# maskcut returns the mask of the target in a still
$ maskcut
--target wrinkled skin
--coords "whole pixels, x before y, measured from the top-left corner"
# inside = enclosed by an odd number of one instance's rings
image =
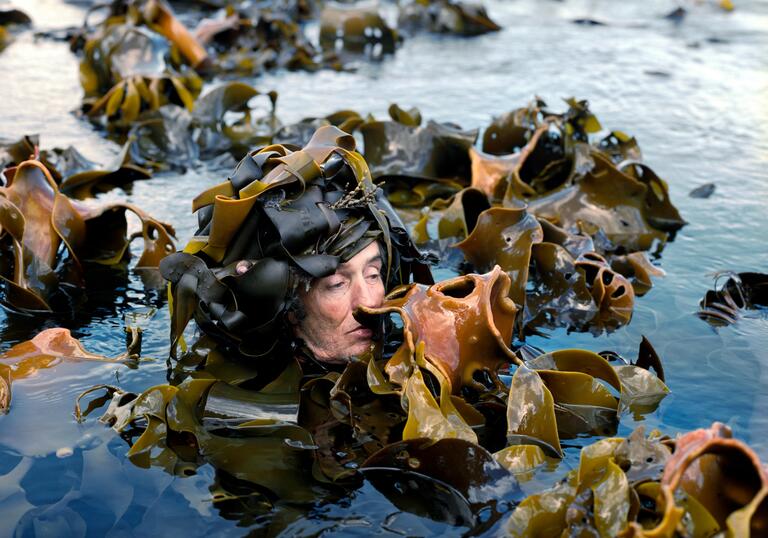
[[[381,306],[385,291],[381,275],[383,261],[379,251],[378,243],[373,242],[347,262],[340,265],[334,274],[315,280],[308,291],[300,290],[300,297],[306,316],[299,321],[295,329],[295,334],[303,339],[316,358],[322,362],[341,364],[347,362],[349,357],[360,355],[369,349],[373,342],[373,330],[363,326],[352,316],[358,306],[373,307]]]

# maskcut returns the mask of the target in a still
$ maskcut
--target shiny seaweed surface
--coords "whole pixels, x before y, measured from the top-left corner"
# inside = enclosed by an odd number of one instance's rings
[[[760,3],[737,3],[732,13],[711,2],[676,11],[665,1],[648,4],[487,2],[486,13],[462,11],[448,2],[414,3],[408,11],[329,8],[297,2],[298,34],[275,12],[249,27],[244,11],[212,19],[196,37],[209,49],[210,63],[157,5],[136,15],[149,29],[106,37],[148,52],[141,75],[117,79],[82,62],[102,45],[73,40],[84,52],[75,57],[61,37],[77,37],[86,8],[65,4],[20,4],[33,23],[12,12],[2,22],[0,66],[11,74],[0,133],[10,144],[38,132],[39,143],[20,141],[21,158],[1,156],[4,164],[26,160],[38,143],[50,177],[34,164],[24,165],[3,206],[4,229],[24,235],[8,223],[18,208],[38,230],[49,220],[35,206],[59,216],[45,238],[0,270],[16,287],[0,323],[3,350],[0,395],[12,411],[0,419],[2,515],[19,533],[138,534],[165,529],[196,535],[224,532],[455,534],[506,533],[558,532],[558,525],[614,536],[630,518],[629,537],[656,526],[661,534],[678,525],[703,536],[725,526],[743,534],[749,515],[765,503],[766,480],[751,451],[713,421],[723,421],[765,461],[768,423],[764,417],[766,326],[761,289],[768,257],[760,229],[766,225],[766,64],[759,53],[768,38],[768,14]],[[187,243],[197,227],[189,201],[221,182],[244,153],[267,141],[301,145],[326,121],[351,130],[368,149],[389,139],[416,150],[404,160],[370,149],[365,156],[375,177],[387,176],[387,195],[426,246],[445,260],[435,273],[451,302],[486,284],[457,276],[469,261],[488,280],[490,289],[511,275],[510,297],[530,314],[512,320],[501,305],[481,343],[494,334],[526,333],[526,346],[515,350],[527,365],[488,377],[512,357],[503,348],[478,365],[460,353],[451,360],[418,324],[410,323],[416,341],[385,363],[351,367],[340,378],[317,378],[296,400],[296,372],[290,368],[256,394],[233,386],[250,375],[209,352],[203,378],[191,379],[195,356],[168,366],[170,325],[164,285],[152,267],[174,245]],[[659,201],[671,200],[686,222],[658,204],[627,225],[614,218],[602,235],[593,227],[555,220],[551,205],[565,203],[582,216],[591,199],[567,172],[591,159],[596,182],[608,173],[636,189],[642,177]],[[570,162],[545,166],[508,155],[527,146],[529,158],[553,150],[541,138],[574,136],[567,124],[604,135],[589,141],[577,134]],[[473,412],[452,393],[480,391],[478,383],[529,403],[542,394],[544,405],[529,410],[488,400]],[[358,460],[336,431],[340,409],[346,409],[357,431],[372,435],[365,462]],[[384,305],[403,319],[432,307],[429,291],[415,287]],[[501,258],[471,240],[474,228],[502,242],[510,226],[522,242]],[[698,504],[674,495],[692,466],[705,477]],[[563,263],[592,285],[570,286],[565,307],[553,299],[563,296]],[[149,31],[178,42],[168,61],[156,62],[158,42]],[[445,141],[469,151],[465,161],[440,160]],[[13,280],[22,259],[30,271],[46,266],[42,280]],[[318,457],[321,478],[305,475],[317,439],[326,440]],[[307,429],[267,423],[257,414],[288,419],[298,413]],[[584,373],[566,365],[574,352],[601,366]],[[204,8],[177,7],[178,18],[192,29]],[[202,429],[194,407],[204,393],[211,405]],[[106,215],[121,233],[103,238],[98,219]],[[546,125],[525,119],[544,107],[556,116]],[[605,303],[595,285],[615,285],[606,297],[633,299]],[[131,70],[136,57],[115,55],[117,67]],[[653,343],[655,353],[636,353],[643,335]],[[42,329],[60,326],[73,332],[53,331],[23,345]],[[229,461],[226,450],[262,456]],[[514,108],[521,111],[523,132],[508,117]],[[402,407],[401,395],[424,404],[415,409]],[[580,316],[564,315],[573,304],[585,304]],[[528,198],[529,210],[519,209],[513,198]],[[687,193],[710,183],[706,197]],[[633,214],[611,202],[615,214]],[[722,476],[755,477],[740,483]],[[496,452],[477,452],[476,441]],[[423,437],[452,438],[424,444]]]

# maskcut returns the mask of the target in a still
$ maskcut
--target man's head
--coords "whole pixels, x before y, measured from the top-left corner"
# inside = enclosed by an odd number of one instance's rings
[[[355,309],[360,306],[373,307],[381,306],[385,293],[385,288],[382,275],[384,261],[377,242],[373,242],[346,262],[340,264],[334,274],[313,280],[308,289],[299,288],[298,292],[303,314],[302,318],[289,320],[294,324],[294,334],[303,340],[318,361],[330,363],[344,363],[351,357],[360,355],[369,349],[373,342],[373,331],[359,323],[353,316]]]
[[[425,257],[416,249],[403,224],[379,188],[374,185],[363,157],[355,151],[355,138],[333,126],[321,127],[302,150],[274,144],[248,154],[238,165],[230,178],[195,197],[193,208],[198,212],[200,228],[183,252],[170,255],[161,264],[162,275],[169,280],[173,303],[171,333],[173,355],[189,320],[194,317],[202,331],[225,345],[228,353],[255,358],[287,354],[285,343],[301,337],[318,360],[335,363],[365,351],[371,345],[371,333],[359,327],[352,314],[357,306],[379,306],[386,289],[414,280],[431,284],[432,278]]]

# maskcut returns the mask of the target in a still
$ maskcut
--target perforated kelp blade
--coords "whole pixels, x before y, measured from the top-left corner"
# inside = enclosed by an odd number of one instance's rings
[[[404,320],[404,342],[400,349],[387,363],[386,370],[393,382],[404,384],[411,371],[410,366],[415,360],[418,343],[423,343],[425,360],[450,382],[451,391],[456,395],[464,385],[474,386],[477,382],[472,378],[475,371],[486,371],[493,377],[500,364],[520,361],[509,347],[517,307],[508,296],[510,279],[498,266],[485,275],[472,274],[443,281],[431,286],[413,285],[393,291],[380,308],[360,308],[364,312],[370,314],[398,313]]]

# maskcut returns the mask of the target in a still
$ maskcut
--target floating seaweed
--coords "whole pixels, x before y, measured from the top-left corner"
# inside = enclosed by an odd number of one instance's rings
[[[600,536],[640,537],[709,536],[724,532],[732,536],[758,536],[765,531],[768,512],[764,501],[768,492],[768,475],[756,454],[742,442],[731,438],[731,431],[723,424],[715,423],[709,428],[686,433],[675,440],[666,439],[653,432],[647,438],[640,427],[627,438],[605,438],[582,449],[578,468],[570,472],[566,480],[549,490],[529,496],[519,504],[503,526],[508,536],[557,535],[568,529]]]
[[[322,47],[331,49],[342,48],[353,51],[362,52],[369,48],[372,56],[379,56],[386,53],[393,53],[400,40],[396,30],[392,29],[385,21],[375,7],[346,6],[339,4],[326,4],[323,8],[320,18],[320,43]],[[377,47],[381,52],[376,54]]]
[[[172,14],[167,6],[155,0],[149,0],[138,8],[132,5],[124,12],[120,12],[121,4],[117,3],[111,6],[112,13],[84,43],[79,75],[86,96],[82,109],[91,118],[103,118],[109,124],[126,129],[146,110],[154,111],[164,104],[174,103],[192,110],[195,97],[200,91],[202,81],[193,69],[185,68],[184,60],[194,68],[201,69],[208,64],[207,54],[188,31]]]
[[[141,332],[137,329],[131,330],[127,352],[112,358],[88,352],[76,338],[72,337],[68,329],[60,328],[51,328],[40,332],[30,340],[23,342],[12,347],[0,356],[0,413],[8,413],[11,405],[11,383],[15,380],[21,379],[35,375],[41,370],[54,367],[63,360],[122,362],[131,362],[137,360],[141,345]]]
[[[497,31],[502,28],[489,17],[484,6],[452,0],[416,0],[401,6],[397,24],[405,31],[412,34],[419,30],[424,30],[437,33],[446,33],[464,36],[474,36]]]
[[[20,27],[29,27],[32,23],[32,19],[24,12],[18,9],[11,8],[7,9],[0,9],[0,51],[8,45],[13,39],[13,32]]]
[[[738,273],[728,271],[717,274],[715,278],[715,289],[707,291],[704,298],[700,302],[700,309],[696,315],[715,326],[729,325],[735,323],[742,315],[743,310],[759,309],[768,307],[768,275],[760,273],[748,272]],[[717,285],[720,278],[726,278],[725,282],[719,289]]]
[[[0,302],[11,310],[29,313],[50,312],[54,309],[50,301],[62,295],[61,286],[76,290],[84,285],[83,263],[90,262],[109,265],[118,264],[129,256],[128,247],[134,237],[143,237],[144,250],[137,263],[136,268],[157,267],[160,260],[174,250],[173,230],[170,226],[157,221],[132,204],[87,205],[72,199],[62,193],[46,167],[38,160],[26,160],[17,166],[3,170],[6,184],[0,188],[0,224],[2,248],[7,255],[0,278],[3,284]],[[142,231],[129,238],[127,231],[126,210],[140,218]]]

